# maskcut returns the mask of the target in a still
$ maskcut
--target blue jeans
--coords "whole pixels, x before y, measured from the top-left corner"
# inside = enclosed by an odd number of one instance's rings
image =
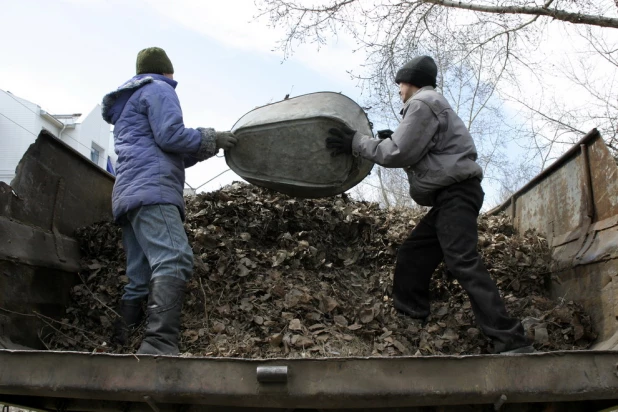
[[[160,276],[171,276],[188,281],[192,275],[193,265],[193,253],[187,238],[178,208],[173,205],[164,204],[143,206],[132,210],[125,214],[120,220],[123,236],[123,243],[127,259],[127,267],[126,274],[130,281],[125,287],[125,293],[122,298],[126,300],[141,298],[147,296],[151,279]]]

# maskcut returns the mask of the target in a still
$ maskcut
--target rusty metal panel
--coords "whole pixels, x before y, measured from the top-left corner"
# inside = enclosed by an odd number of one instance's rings
[[[598,347],[618,347],[613,341],[618,342],[618,168],[597,130],[593,130],[557,161],[532,180],[506,202],[489,213],[508,212],[514,219],[514,225],[519,232],[534,229],[547,236],[552,252],[552,292],[555,298],[573,299],[582,303],[592,318],[599,335]]]
[[[618,216],[618,168],[601,137],[595,129],[553,164],[532,180],[503,204],[488,212],[494,214],[504,211],[513,218],[515,227],[520,231],[534,229],[547,236],[550,241],[557,239],[556,246],[576,239],[584,235],[588,228],[584,226]]]
[[[23,351],[0,351],[0,403],[4,395],[45,397],[70,399],[119,401],[143,403],[145,395],[156,405],[173,404],[194,405],[257,406],[268,408],[344,408],[397,407],[431,405],[494,404],[504,395],[508,403],[562,401],[618,398],[618,352],[589,351],[559,352],[509,356],[499,355],[378,358],[288,359],[254,360],[211,358],[190,358]],[[259,383],[257,377],[257,367],[266,366],[288,366],[289,376],[286,383]],[[71,410],[70,403],[65,403],[64,409]]]
[[[487,212],[489,215],[505,212],[514,219],[514,224],[518,230],[525,230],[529,228],[533,228],[549,236],[548,228],[555,216],[550,213],[545,213],[539,209],[543,206],[539,203],[535,196],[527,194],[540,185],[545,185],[544,192],[552,191],[554,196],[550,198],[546,195],[539,194],[549,200],[548,206],[559,204],[550,210],[561,214],[562,206],[566,206],[571,212],[567,219],[569,226],[573,226],[577,212],[584,213],[584,207],[582,199],[575,204],[562,205],[569,195],[572,200],[582,197],[575,196],[573,191],[579,187],[582,192],[586,192],[584,179],[585,175],[584,170],[577,170],[586,165],[585,159],[581,157],[582,145],[590,146],[600,140],[600,145],[604,145],[600,135],[597,130],[593,129],[577,144],[570,149],[560,158],[525,185],[502,204]],[[560,183],[565,179],[564,172],[565,168],[576,174],[570,176],[570,180],[579,184],[571,184],[569,193],[564,192],[565,186],[561,184],[552,189],[545,181],[557,173],[561,175],[555,182]],[[530,224],[526,217],[516,213],[518,207],[530,211],[528,215],[536,224]],[[535,206],[517,205],[518,202],[531,203]]]
[[[601,231],[589,233],[589,240],[584,246],[584,250],[582,250],[580,255],[576,257],[577,264],[582,265],[597,262],[615,259],[618,258],[618,225],[611,228]]]
[[[604,220],[618,215],[618,168],[615,160],[601,138],[592,143],[589,149],[591,168],[591,175],[596,216],[596,220]]]
[[[584,305],[587,311],[591,315],[595,328],[599,334],[599,344],[606,340],[611,338],[618,333],[618,226],[615,218],[610,218],[590,226],[589,230],[582,233],[580,238],[568,243],[552,248],[552,283],[551,287],[553,297],[577,301]]]
[[[561,168],[544,179],[525,193],[517,197],[515,203],[516,209],[514,222],[518,230],[524,232],[529,229],[536,229],[548,237],[563,234],[577,229],[582,223],[582,216],[585,209],[585,195],[582,190],[582,180],[583,176],[581,156],[577,156],[572,161],[567,163]]]
[[[616,279],[616,260],[612,261],[599,262],[571,267],[565,270],[553,271],[552,276],[553,280],[550,288],[551,296],[555,299],[568,301],[573,300],[577,301],[584,306],[592,321],[599,336],[598,340],[599,344],[613,336],[618,330],[616,322],[618,311],[618,289]]]

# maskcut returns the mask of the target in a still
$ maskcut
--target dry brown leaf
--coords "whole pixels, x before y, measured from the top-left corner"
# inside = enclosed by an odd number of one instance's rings
[[[220,322],[214,322],[213,327],[213,331],[216,333],[221,333],[225,331],[225,329],[226,329],[224,324]]]
[[[300,319],[292,319],[289,323],[288,327],[289,329],[294,331],[298,331],[302,330],[302,327]]]
[[[374,318],[374,309],[372,308],[366,308],[362,310],[361,310],[359,314],[359,318],[360,322],[366,324],[371,322]]]
[[[333,298],[329,296],[324,296],[324,295],[320,297],[320,310],[323,312],[331,312],[338,306],[338,302]]]

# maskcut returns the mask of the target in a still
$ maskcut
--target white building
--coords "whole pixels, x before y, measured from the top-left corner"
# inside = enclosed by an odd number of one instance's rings
[[[33,103],[0,89],[0,181],[9,184],[15,175],[15,169],[26,150],[35,141],[42,128],[47,130],[69,145],[102,168],[106,169],[109,155],[115,165],[115,156],[113,149],[113,142],[110,138],[110,126],[102,118],[100,105],[96,105],[90,113],[84,116],[77,114],[52,115]]]

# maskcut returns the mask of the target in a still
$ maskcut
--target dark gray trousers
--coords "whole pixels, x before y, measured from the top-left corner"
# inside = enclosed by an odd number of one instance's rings
[[[398,299],[420,310],[429,310],[430,299],[429,292],[430,279],[438,265],[444,260],[448,269],[468,294],[477,324],[486,336],[490,337],[494,342],[496,352],[512,349],[530,344],[524,334],[524,330],[519,320],[509,317],[496,285],[487,271],[477,250],[478,236],[477,220],[484,198],[484,194],[479,179],[474,178],[449,186],[438,193],[434,207],[421,220],[398,250],[393,292]]]

